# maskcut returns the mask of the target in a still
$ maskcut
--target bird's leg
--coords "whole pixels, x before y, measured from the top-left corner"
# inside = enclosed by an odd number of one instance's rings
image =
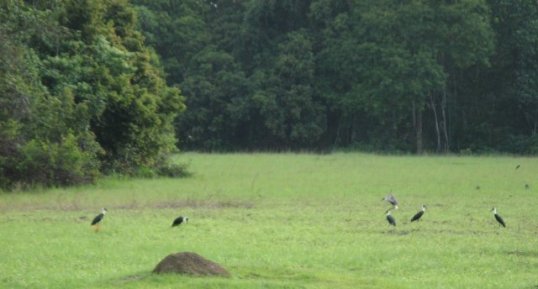
[[[98,233],[100,229],[100,225],[98,224],[97,223],[94,227],[95,233]]]

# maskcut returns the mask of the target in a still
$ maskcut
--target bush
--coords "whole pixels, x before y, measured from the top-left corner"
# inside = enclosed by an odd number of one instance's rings
[[[164,163],[154,167],[144,166],[140,166],[130,173],[130,175],[143,178],[153,178],[161,176],[162,177],[169,177],[173,178],[186,177],[192,175],[187,170],[187,165],[181,164],[174,164]]]
[[[160,176],[173,177],[177,178],[178,177],[186,177],[191,175],[191,174],[187,169],[187,165],[185,164],[171,164],[167,163],[167,164],[162,165],[157,168],[157,172]]]
[[[517,154],[525,154],[536,155],[538,152],[538,136],[513,135],[511,135],[505,139],[501,143],[499,150]]]
[[[91,135],[76,137],[72,134],[69,134],[58,143],[33,139],[21,146],[19,150],[10,155],[4,156],[0,159],[2,167],[0,179],[10,181],[2,182],[2,186],[8,189],[15,185],[21,185],[26,187],[38,184],[46,186],[61,185],[71,185],[94,182],[99,175],[99,170],[100,164],[97,158],[99,148],[92,140]]]

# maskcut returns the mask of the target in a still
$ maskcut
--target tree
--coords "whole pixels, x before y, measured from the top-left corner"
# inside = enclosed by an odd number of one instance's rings
[[[266,131],[265,142],[259,145],[268,148],[288,148],[297,149],[307,147],[315,147],[325,129],[325,117],[322,105],[317,101],[312,84],[314,79],[314,60],[311,41],[305,31],[289,32],[286,38],[278,47],[279,54],[274,60],[274,67],[267,70],[262,70],[253,76],[254,92],[252,99],[254,108],[263,121],[262,131]]]
[[[246,78],[231,55],[218,49],[214,46],[209,46],[196,54],[192,62],[193,66],[189,71],[189,76],[181,83],[183,91],[189,96],[186,103],[189,108],[178,120],[177,127],[184,145],[188,148],[195,148],[209,150],[228,150],[245,144],[243,142],[248,132],[243,128],[242,124],[248,116],[249,108],[245,106],[243,96],[247,95],[247,89]]]
[[[489,124],[488,133],[485,137],[487,143],[500,149],[518,153],[536,153],[538,146],[537,130],[538,126],[538,53],[536,49],[538,45],[538,5],[533,1],[515,1],[492,0],[488,2],[492,12],[492,24],[495,31],[497,45],[492,60],[492,67],[487,71],[483,72],[485,85],[482,89],[492,100],[488,108],[492,113],[484,116],[483,122]],[[472,128],[470,130],[476,131],[478,129]],[[472,141],[466,139],[467,144]]]
[[[536,118],[533,99],[535,62],[535,3],[531,1],[516,2],[485,0],[445,1],[422,0],[412,1],[374,0],[250,1],[221,0],[169,2],[137,0],[145,35],[164,57],[168,83],[181,86],[187,98],[189,110],[177,123],[176,127],[188,148],[209,150],[356,147],[373,150],[454,152],[474,150],[531,151],[536,142],[534,136]],[[217,63],[229,63],[213,69],[205,69]]]
[[[44,28],[48,28],[52,31],[62,31],[55,22],[51,20],[52,12],[36,10],[28,7],[21,1],[10,1],[0,5],[0,15],[2,19],[0,29],[1,44],[0,49],[0,101],[2,109],[0,113],[0,182],[3,189],[18,185],[23,186],[30,184],[60,185],[92,182],[99,174],[99,162],[97,158],[100,149],[90,132],[78,129],[75,114],[84,112],[84,107],[75,105],[72,94],[67,89],[56,95],[52,95],[42,83],[41,79],[45,62],[40,59],[39,50],[57,51],[48,45],[57,46],[48,33],[42,33]],[[65,35],[61,34],[54,37],[59,38]],[[37,49],[30,49],[30,44]]]
[[[161,166],[166,166],[166,155],[176,149],[173,122],[178,113],[184,108],[182,97],[178,89],[166,86],[157,55],[145,46],[142,35],[136,30],[136,14],[128,2],[123,0],[92,1],[82,0],[27,3],[23,1],[9,1],[0,3],[0,36],[1,42],[0,87],[0,132],[2,148],[0,152],[0,179],[4,187],[29,184],[64,185],[95,181],[101,170],[135,173],[142,168],[157,170]]]
[[[337,75],[327,89],[337,91],[344,97],[331,98],[340,106],[343,117],[365,119],[369,123],[370,128],[379,126],[383,129],[374,133],[381,143],[398,142],[401,149],[408,150],[405,144],[410,138],[407,132],[411,127],[414,131],[416,151],[420,153],[423,147],[423,115],[427,106],[432,110],[433,126],[438,152],[443,141],[447,151],[449,147],[446,89],[451,81],[450,76],[453,69],[463,69],[473,64],[487,61],[488,51],[491,51],[491,35],[482,3],[475,1],[468,1],[461,4],[445,4],[433,1],[415,1],[402,3],[394,1],[376,1],[355,6],[351,11],[352,15],[341,14],[336,17],[333,25],[344,28],[339,30],[327,28],[329,36],[333,35],[321,51],[321,65]],[[457,36],[463,40],[451,45],[450,40]],[[454,18],[461,14],[466,15],[465,22]],[[478,39],[482,46],[475,43],[473,39]],[[344,31],[339,33],[332,31]]]

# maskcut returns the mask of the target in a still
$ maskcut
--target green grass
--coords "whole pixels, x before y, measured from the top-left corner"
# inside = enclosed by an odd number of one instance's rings
[[[187,154],[177,155],[177,162],[188,164],[193,176],[185,179],[133,179],[107,178],[93,186],[0,194],[0,288],[385,288],[538,288],[538,181],[538,163],[536,158],[510,157],[440,157],[384,156],[350,153],[338,153],[325,155],[301,154]],[[167,254],[190,250],[220,264],[231,272],[232,278],[206,278],[170,275],[152,275],[151,270]],[[399,200],[401,208],[393,213],[399,224],[390,229],[383,215],[389,205],[380,199],[391,190]],[[103,206],[109,209],[100,233],[94,233],[88,224]],[[428,207],[422,221],[411,225],[408,221],[424,202]],[[495,205],[507,223],[507,228],[498,228],[490,211]],[[168,226],[178,214],[189,215],[189,223],[173,229]]]

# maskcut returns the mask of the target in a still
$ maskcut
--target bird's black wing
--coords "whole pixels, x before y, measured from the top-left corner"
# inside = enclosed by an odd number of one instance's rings
[[[91,225],[94,225],[98,223],[103,219],[104,215],[105,214],[101,213],[95,217],[92,222]]]
[[[506,227],[505,223],[503,219],[500,215],[496,214],[494,215],[496,220],[504,227]]]
[[[416,221],[420,219],[424,213],[424,211],[420,211],[414,215],[411,220],[411,222]]]
[[[173,221],[172,226],[172,227],[180,225],[183,221],[183,217],[181,216],[177,218]]]
[[[386,218],[390,225],[396,226],[396,222],[393,216],[391,215],[387,215]]]

